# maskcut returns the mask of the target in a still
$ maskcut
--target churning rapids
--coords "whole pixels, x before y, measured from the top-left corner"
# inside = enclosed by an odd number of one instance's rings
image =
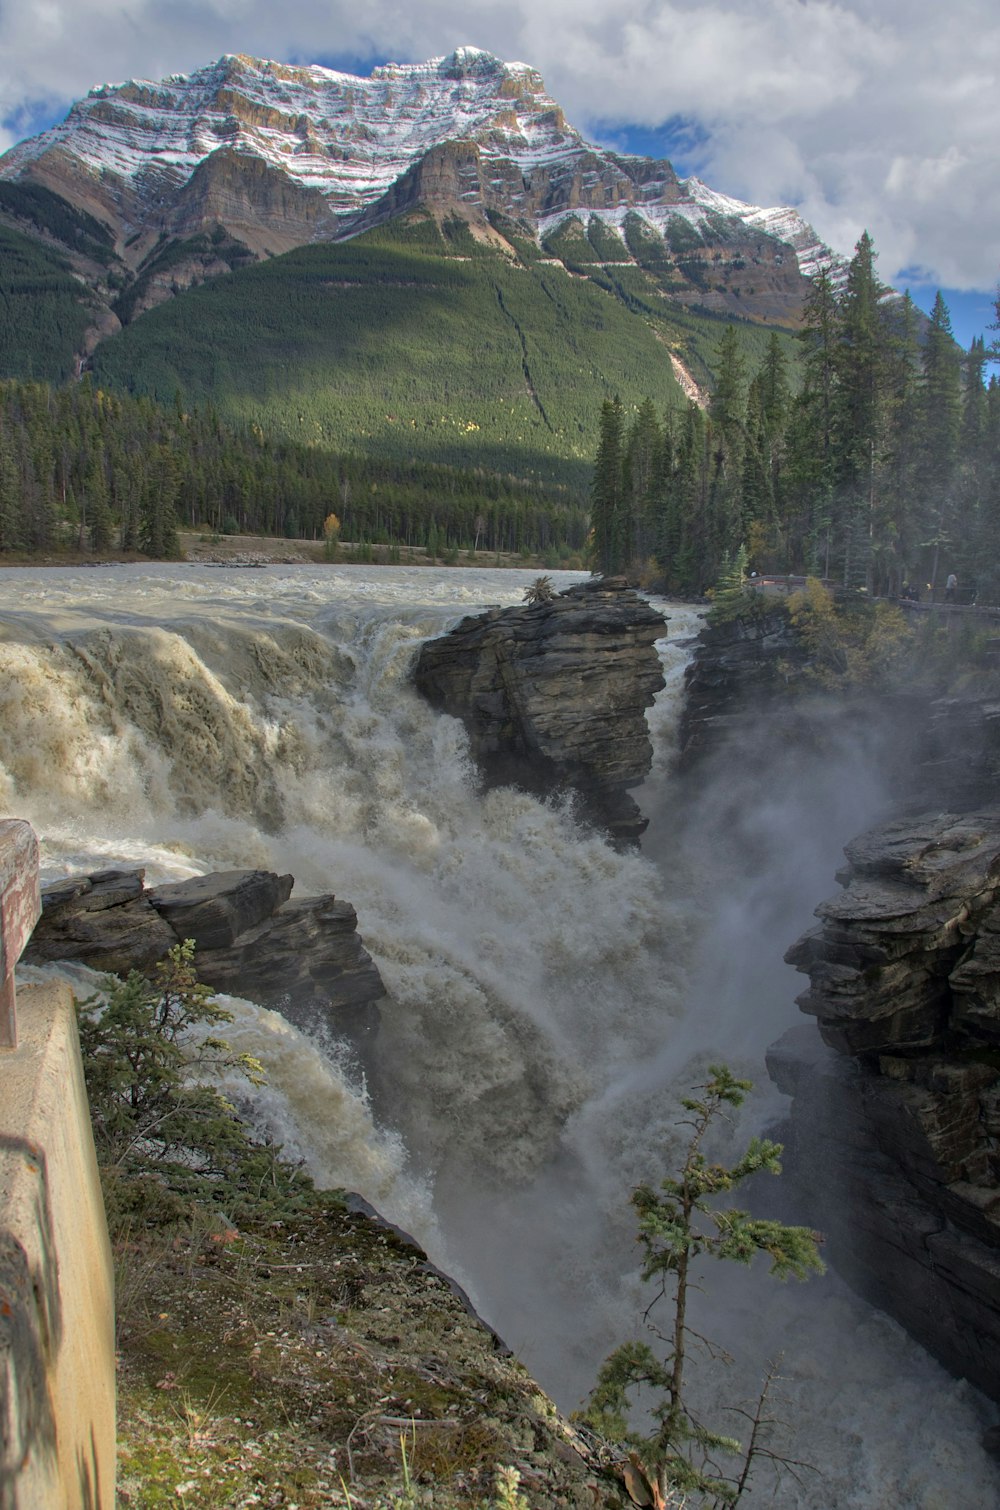
[[[393,568],[270,568],[255,571],[156,566],[0,573],[0,811],[29,819],[42,839],[45,878],[116,864],[143,864],[150,884],[243,865],[293,872],[298,893],[333,891],[357,907],[360,931],[389,988],[364,1087],[355,1062],[322,1034],[302,1036],[276,1015],[239,1002],[231,1034],[270,1068],[254,1114],[322,1183],[355,1189],[426,1245],[564,1408],[578,1405],[605,1354],[636,1327],[642,1307],[628,1190],[669,1160],[678,1098],[717,1057],[759,1084],[747,1123],[764,1124],[779,1109],[763,1088],[765,1046],[795,1019],[796,978],[780,960],[830,886],[843,842],[875,816],[882,798],[872,751],[845,740],[812,772],[778,771],[767,792],[740,793],[735,774],[688,815],[672,810],[668,763],[695,612],[675,604],[661,649],[668,683],[650,714],[657,761],[638,799],[653,819],[641,852],[619,854],[576,824],[569,801],[541,802],[512,790],[478,793],[461,725],[426,708],[407,681],[417,644],[487,604],[517,604],[531,573]],[[699,1326],[737,1355],[722,1381],[706,1368],[706,1406],[754,1397],[761,1368],[781,1352],[785,1453],[814,1467],[772,1486],[762,1471],[755,1499],[786,1507],[949,1510],[1000,1504],[1000,1474],[977,1444],[994,1411],[972,1390],[944,1375],[894,1323],[852,1298],[833,1276],[784,1288],[755,1273],[709,1274]],[[729,864],[734,843],[753,866]]]

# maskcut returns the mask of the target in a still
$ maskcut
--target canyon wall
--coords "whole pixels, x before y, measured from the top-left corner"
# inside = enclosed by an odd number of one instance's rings
[[[810,678],[810,661],[780,601],[706,630],[690,669],[680,765],[696,781],[714,758],[750,747],[765,776],[768,751],[798,740],[804,752],[829,720],[878,720],[895,735],[884,743],[896,809],[890,819],[847,843],[840,891],[816,908],[820,924],[794,943],[785,957],[810,979],[797,1005],[816,1022],[790,1030],[767,1054],[770,1076],[790,1099],[785,1167],[802,1215],[825,1233],[828,1257],[854,1286],[901,1322],[946,1365],[1000,1400],[1000,808],[994,804],[1000,767],[1000,700],[992,695],[989,671],[963,690],[944,691],[929,676],[919,686],[895,682],[876,689]],[[956,628],[943,611],[942,633]]]
[[[811,979],[798,1005],[817,1020],[819,1031],[795,1029],[772,1048],[767,1060],[773,1080],[792,1098],[787,1152],[813,1219],[825,1229],[834,1263],[858,1288],[904,1323],[944,1363],[1000,1399],[1000,807],[965,813],[923,813],[884,824],[849,844],[843,890],[816,909],[821,923],[797,942],[786,957]]]

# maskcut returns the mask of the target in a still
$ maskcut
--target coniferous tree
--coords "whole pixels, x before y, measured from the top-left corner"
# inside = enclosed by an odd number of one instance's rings
[[[819,1256],[820,1234],[720,1203],[735,1188],[762,1173],[780,1174],[781,1145],[754,1137],[739,1160],[728,1167],[704,1154],[703,1145],[711,1126],[730,1109],[740,1105],[751,1086],[723,1065],[712,1065],[708,1080],[682,1101],[689,1136],[680,1168],[654,1186],[642,1183],[630,1197],[638,1215],[643,1278],[657,1287],[643,1319],[653,1342],[636,1337],[617,1347],[601,1367],[584,1418],[604,1436],[631,1447],[630,1497],[638,1504],[666,1507],[673,1491],[698,1495],[700,1502],[715,1506],[736,1505],[746,1491],[758,1454],[779,1462],[782,1458],[752,1433],[746,1449],[731,1436],[707,1425],[700,1411],[692,1409],[689,1378],[692,1350],[701,1345],[716,1361],[720,1352],[690,1325],[689,1308],[692,1290],[703,1287],[698,1268],[707,1258],[750,1266],[758,1255],[766,1255],[773,1276],[803,1280],[825,1269]],[[729,1474],[718,1464],[728,1454],[738,1462]],[[633,1420],[634,1405],[643,1406],[639,1422]],[[666,1314],[651,1318],[658,1304]]]
[[[101,458],[95,447],[84,484],[84,495],[87,501],[86,511],[90,529],[90,549],[95,552],[104,552],[111,549],[114,531],[107,484]]]
[[[960,354],[954,340],[948,308],[939,290],[936,296],[924,345],[921,420],[921,447],[919,481],[930,528],[929,541],[932,551],[929,579],[935,593],[942,559],[949,565],[958,564],[957,551],[962,552],[968,561],[968,542],[959,538],[955,490],[961,420],[961,385]]]
[[[814,575],[829,578],[832,566],[835,518],[834,499],[836,476],[834,444],[834,406],[839,319],[837,298],[829,269],[822,269],[814,279],[803,309],[803,328],[799,337],[802,350],[803,384],[792,406],[787,433],[786,482],[790,512],[785,517],[792,561],[805,566]]]
[[[756,380],[759,390],[763,419],[763,459],[767,473],[772,527],[780,532],[786,511],[785,484],[784,476],[787,432],[791,402],[787,360],[784,349],[776,333],[772,332],[764,362]],[[774,544],[780,552],[782,543],[780,537]]]
[[[920,566],[920,541],[925,532],[919,501],[917,478],[921,429],[921,395],[918,380],[920,366],[916,311],[907,293],[886,322],[883,408],[884,434],[873,523],[870,586],[877,595],[897,596],[904,582],[911,581]]]
[[[653,557],[665,574],[669,572],[670,566],[676,559],[679,539],[679,513],[676,497],[676,478],[682,418],[676,409],[668,409],[664,416],[661,431],[661,446],[658,458],[651,521],[651,545]]]
[[[686,410],[680,436],[672,490],[676,521],[677,549],[667,577],[678,591],[702,593],[712,581],[709,559],[711,546],[709,512],[711,469],[711,427],[702,409],[691,400]]]
[[[764,555],[775,531],[775,502],[771,469],[769,440],[759,379],[755,378],[750,386],[747,403],[743,465],[741,480],[741,503],[740,514],[746,526],[746,532],[755,561]]]
[[[979,602],[1000,602],[1000,457],[995,443],[996,427],[991,421],[991,408],[995,411],[995,378],[986,386],[985,371],[988,356],[985,341],[979,338],[973,341],[966,360],[960,447],[961,462],[956,490],[959,516],[963,521],[971,521],[970,544],[974,567],[966,567],[970,584],[976,588]]]
[[[177,456],[169,445],[162,444],[155,447],[150,455],[146,478],[141,537],[142,547],[146,553],[157,558],[175,558],[179,551],[175,506],[179,489],[179,469]]]
[[[985,380],[987,357],[984,337],[973,338],[965,363],[965,377],[963,391],[961,438],[962,459],[968,460],[971,456],[981,460],[987,430],[988,403]]]
[[[622,466],[623,456],[623,413],[620,399],[616,396],[603,402],[601,411],[599,440],[591,493],[592,560],[596,570],[606,575],[613,575],[625,569],[627,555],[628,530],[625,512]]]
[[[719,343],[717,379],[710,407],[712,463],[709,504],[708,534],[709,557],[706,563],[708,579],[714,580],[723,556],[732,542],[741,540],[744,532],[741,486],[746,435],[746,364],[735,326],[728,326]]]
[[[21,535],[21,514],[19,498],[18,473],[10,428],[0,414],[0,551],[11,551],[19,548]]]
[[[652,400],[645,399],[641,404],[625,441],[623,461],[623,503],[629,523],[629,554],[631,561],[642,561],[652,553],[653,524],[657,492],[660,485],[663,447],[663,436]]]
[[[836,350],[836,385],[834,399],[834,433],[836,468],[835,510],[833,532],[838,574],[844,586],[863,586],[868,581],[874,546],[884,391],[885,329],[880,316],[880,301],[885,291],[876,275],[874,246],[867,230],[858,242],[848,273],[845,293],[840,305],[839,338]]]

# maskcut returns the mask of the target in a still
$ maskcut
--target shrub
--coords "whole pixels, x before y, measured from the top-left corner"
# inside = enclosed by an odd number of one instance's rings
[[[873,685],[885,680],[899,667],[912,642],[912,633],[903,613],[896,605],[854,597],[839,603],[825,586],[815,578],[808,578],[804,589],[789,596],[788,607],[790,620],[811,658],[811,673],[816,680],[829,684]]]
[[[333,563],[338,559],[341,524],[340,520],[336,514],[332,512],[325,518],[323,525],[324,553],[324,559]]]
[[[124,980],[108,976],[106,992],[77,1003],[78,1021],[95,1142],[111,1222],[140,1213],[146,1221],[175,1220],[194,1199],[222,1202],[231,1217],[237,1209],[262,1200],[293,1201],[311,1188],[305,1175],[280,1159],[277,1150],[256,1141],[232,1104],[209,1082],[221,1070],[239,1069],[251,1084],[263,1084],[263,1067],[252,1056],[236,1053],[212,1030],[232,1019],[195,973],[193,940],[173,947],[151,981],[135,970]]]

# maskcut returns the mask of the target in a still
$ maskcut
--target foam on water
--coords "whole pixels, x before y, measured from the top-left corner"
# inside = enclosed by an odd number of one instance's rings
[[[275,568],[251,572],[145,567],[66,571],[5,571],[0,619],[0,805],[35,824],[48,876],[113,864],[143,864],[152,883],[246,864],[293,872],[298,893],[336,892],[357,906],[361,933],[390,991],[369,1065],[370,1098],[321,1029],[303,1036],[275,1015],[238,1002],[231,1036],[269,1065],[269,1088],[255,1100],[258,1121],[327,1184],[353,1187],[426,1244],[564,1406],[579,1403],[604,1353],[633,1328],[642,1306],[627,1189],[669,1164],[677,1099],[715,1055],[763,1082],[762,1050],[796,1015],[782,953],[829,887],[839,848],[879,802],[872,751],[856,740],[814,770],[776,769],[765,793],[734,778],[695,811],[681,812],[667,769],[695,612],[677,605],[660,649],[669,683],[649,716],[658,754],[640,803],[655,816],[642,853],[619,854],[577,823],[569,797],[545,803],[512,790],[479,791],[461,725],[430,710],[409,686],[408,672],[419,641],[488,604],[517,603],[532,573],[398,568]],[[986,1408],[975,1392],[948,1379],[909,1338],[830,1279],[790,1292],[751,1278],[747,1292],[713,1284],[705,1328],[741,1356],[721,1398],[750,1393],[767,1354],[784,1347],[791,1455],[817,1463],[819,1473],[780,1486],[771,1503],[810,1508],[1000,1503],[1000,1479],[976,1444]],[[746,1125],[766,1120],[773,1102],[761,1095]],[[703,1380],[707,1395],[720,1392],[713,1370]]]

